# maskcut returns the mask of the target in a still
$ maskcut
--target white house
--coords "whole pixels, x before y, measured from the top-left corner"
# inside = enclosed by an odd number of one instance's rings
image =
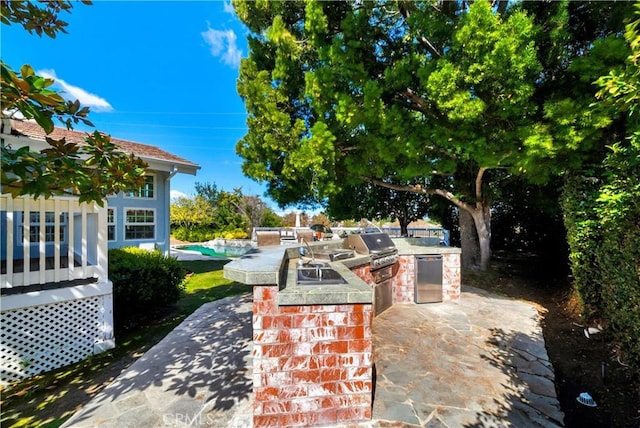
[[[108,278],[107,249],[116,247],[137,246],[157,249],[169,254],[169,235],[170,180],[176,173],[197,174],[198,165],[153,146],[112,138],[112,142],[128,153],[133,153],[149,165],[144,186],[134,192],[109,196],[103,208],[94,203],[79,204],[75,197],[54,197],[49,199],[13,198],[7,194],[0,195],[0,322],[2,333],[0,340],[0,385],[80,361],[88,356],[114,347],[112,307],[112,285]],[[44,131],[34,122],[3,119],[0,131],[0,143],[15,148],[28,146],[35,152],[47,147]],[[82,143],[86,133],[57,128],[49,136],[55,139],[65,137],[67,141]]]

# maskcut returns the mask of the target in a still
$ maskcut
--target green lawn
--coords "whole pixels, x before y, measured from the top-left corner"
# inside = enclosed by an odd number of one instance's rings
[[[151,325],[135,329],[116,339],[117,344],[116,348],[73,365],[26,380],[1,391],[0,408],[1,406],[0,427],[58,427],[153,345],[157,343],[189,315],[203,304],[212,301],[250,291],[251,287],[224,279],[222,269],[226,261],[212,261],[187,261],[181,262],[191,273],[186,281],[186,290],[178,303],[176,311]]]
[[[179,312],[187,315],[192,313],[203,304],[209,302],[250,291],[252,288],[246,285],[224,279],[222,273],[222,267],[228,262],[222,261],[197,260],[199,261],[182,261],[183,266],[194,274],[188,278],[186,286],[186,293],[178,303]]]

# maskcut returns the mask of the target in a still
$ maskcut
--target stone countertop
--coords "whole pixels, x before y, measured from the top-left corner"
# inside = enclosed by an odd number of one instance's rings
[[[297,259],[300,245],[294,243],[285,245],[266,247],[262,247],[251,250],[241,257],[233,260],[224,266],[223,271],[225,278],[249,285],[273,285],[277,284],[282,286],[280,279],[280,271],[286,255],[287,259]],[[370,263],[370,256],[357,254],[354,258],[341,260],[337,262],[332,262],[349,268]],[[310,244],[312,248],[342,248],[342,241],[328,243],[326,242],[319,242]]]
[[[225,265],[223,271],[225,278],[233,280],[250,285],[278,285],[280,289],[278,296],[279,305],[344,304],[364,303],[369,304],[373,302],[373,289],[348,268],[369,263],[370,259],[369,255],[359,255],[354,258],[332,262],[328,262],[329,266],[337,272],[346,280],[348,284],[314,285],[298,285],[296,278],[296,265],[298,258],[298,244],[290,246],[278,246],[257,248]],[[312,248],[326,248],[326,243],[311,244]],[[328,248],[340,248],[340,245],[333,245]]]
[[[393,241],[397,248],[399,255],[421,255],[428,254],[426,255],[435,254],[461,254],[461,249],[457,247],[439,246],[420,245],[422,239],[418,238],[394,238]]]
[[[257,248],[234,260],[224,266],[224,277],[249,285],[278,285],[280,289],[278,296],[279,305],[338,304],[373,303],[373,287],[367,284],[349,269],[370,263],[370,256],[358,254],[352,258],[327,263],[346,280],[348,284],[314,285],[298,285],[296,278],[296,266],[299,244],[294,243],[290,245]],[[429,246],[419,245],[421,240],[413,238],[397,238],[393,240],[401,255],[446,254],[457,254],[461,252],[460,248],[439,246]],[[319,249],[342,248],[342,242],[336,241],[330,243],[324,242],[310,243],[310,247]]]
[[[263,247],[254,249],[225,265],[223,269],[223,273],[225,278],[249,285],[272,285],[279,284],[279,275],[280,269],[286,250],[291,247],[282,245],[281,246]]]
[[[327,264],[344,278],[348,284],[312,285],[301,285],[297,283],[297,275],[296,266],[298,259],[294,259],[289,259],[286,268],[286,282],[278,294],[278,301],[279,305],[322,305],[345,304],[354,304],[358,303],[369,304],[373,303],[373,288],[361,279],[340,261],[330,262]]]

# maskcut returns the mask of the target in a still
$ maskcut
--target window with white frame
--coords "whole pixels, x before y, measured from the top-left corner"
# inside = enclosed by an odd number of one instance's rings
[[[144,182],[142,186],[135,190],[126,192],[125,196],[129,198],[134,198],[155,199],[155,175],[144,175]]]
[[[155,239],[155,210],[151,209],[125,209],[125,240]]]
[[[116,239],[116,224],[115,212],[114,208],[108,208],[107,211],[107,229],[108,241],[115,241]]]
[[[29,228],[29,243],[32,244],[38,243],[40,239],[40,233],[41,227],[44,227],[45,235],[45,242],[50,243],[55,243],[55,212],[45,212],[44,224],[41,221],[40,212],[36,211],[31,211],[28,218]],[[68,213],[60,213],[59,242],[65,242],[66,236]],[[24,243],[24,226],[20,226],[19,237],[20,243]]]

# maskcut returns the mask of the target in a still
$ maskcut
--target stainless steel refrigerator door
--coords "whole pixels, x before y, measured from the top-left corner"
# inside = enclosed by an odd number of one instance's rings
[[[415,303],[427,303],[442,302],[443,298],[443,279],[442,256],[416,256],[416,279],[414,295]]]

